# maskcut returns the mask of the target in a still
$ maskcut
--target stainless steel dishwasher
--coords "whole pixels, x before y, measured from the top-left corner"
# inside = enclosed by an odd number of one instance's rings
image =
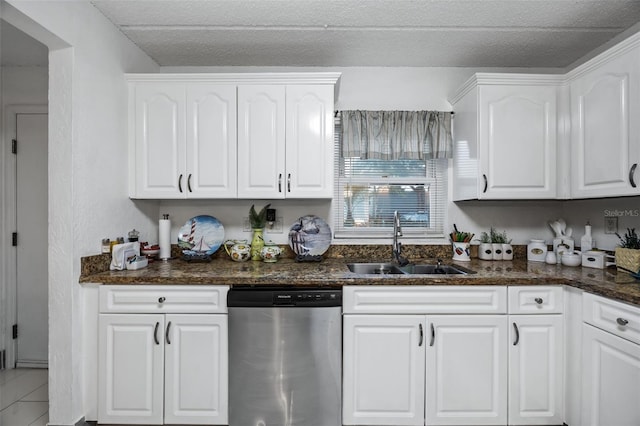
[[[340,289],[276,288],[233,287],[228,293],[229,349],[229,426],[341,426],[342,293]]]

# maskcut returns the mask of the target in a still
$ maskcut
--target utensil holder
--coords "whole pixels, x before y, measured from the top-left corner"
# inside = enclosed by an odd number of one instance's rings
[[[471,261],[470,254],[470,243],[466,242],[452,242],[453,256],[453,260],[460,261]]]

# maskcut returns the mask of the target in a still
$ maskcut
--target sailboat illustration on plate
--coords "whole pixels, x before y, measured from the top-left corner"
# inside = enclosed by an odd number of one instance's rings
[[[209,260],[210,256],[218,250],[224,240],[224,228],[220,222],[214,217],[205,215],[190,218],[180,230],[178,236],[178,244],[183,250],[184,260]]]

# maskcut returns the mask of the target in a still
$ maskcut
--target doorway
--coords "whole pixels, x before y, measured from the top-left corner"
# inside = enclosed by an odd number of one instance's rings
[[[48,115],[44,113],[16,113],[16,120],[16,227],[17,231],[16,262],[16,311],[17,315],[16,362],[17,367],[46,367],[48,358],[48,164]]]

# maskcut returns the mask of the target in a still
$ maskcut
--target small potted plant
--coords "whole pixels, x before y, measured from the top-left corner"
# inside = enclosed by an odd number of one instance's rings
[[[253,236],[251,244],[251,260],[262,260],[261,255],[261,251],[264,246],[264,240],[263,233],[266,222],[266,215],[267,209],[271,206],[268,204],[262,208],[258,214],[255,209],[254,205],[251,206],[249,213],[249,219],[253,232]]]
[[[493,260],[493,248],[491,242],[491,238],[488,232],[482,232],[479,238],[480,244],[478,250],[478,257],[483,260]]]
[[[503,243],[506,243],[506,233],[504,234],[499,232],[492,227],[490,229],[490,237],[492,245],[493,253],[493,260],[503,260]]]
[[[627,228],[627,232],[622,237],[617,232],[616,234],[620,240],[620,247],[615,248],[615,255],[616,265],[621,268],[623,268],[628,271],[639,272],[640,270],[640,240],[634,228]]]

